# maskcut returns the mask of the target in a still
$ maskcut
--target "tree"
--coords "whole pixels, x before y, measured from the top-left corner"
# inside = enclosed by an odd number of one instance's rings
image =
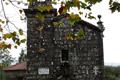
[[[4,68],[9,66],[16,60],[10,55],[8,50],[4,50],[0,49],[0,65],[3,69]]]
[[[19,63],[24,62],[27,60],[27,55],[26,55],[24,50],[22,48],[19,59]]]
[[[119,80],[120,78],[120,74],[119,76],[120,72],[120,67],[118,66],[119,67],[109,66],[105,66],[104,70],[105,76],[105,80]]]
[[[21,43],[25,43],[26,41],[26,39],[21,39],[20,36],[24,35],[24,31],[20,28],[16,27],[16,25],[11,21],[9,19],[6,15],[5,8],[5,4],[8,5],[10,4],[14,6],[15,7],[17,7],[21,15],[22,14],[24,13],[23,9],[19,8],[20,3],[21,4],[25,4],[23,5],[28,6],[28,4],[29,2],[29,6],[31,6],[33,2],[38,1],[42,1],[40,0],[27,0],[28,2],[24,2],[24,0],[1,0],[2,13],[0,13],[0,14],[4,14],[3,15],[2,19],[0,16],[0,35],[1,33],[0,37],[1,41],[0,42],[0,48],[5,49],[9,49],[7,48],[11,49],[11,46],[14,46],[16,49]],[[77,13],[73,13],[71,12],[70,14],[69,21],[71,25],[74,25],[75,22],[79,20],[81,16],[85,16],[87,18],[91,19],[95,19],[94,15],[93,17],[91,10],[93,5],[94,6],[97,3],[99,3],[103,0],[65,0],[61,1],[57,0],[52,0],[52,3],[53,5],[48,4],[48,5],[39,6],[35,7],[34,6],[31,8],[36,9],[41,12],[45,11],[49,11],[53,8],[54,8],[53,4],[54,5],[60,4],[61,6],[58,11],[59,14],[58,15],[64,14],[65,13],[70,12],[71,7],[72,8],[76,8],[78,9],[78,13],[76,14]],[[120,12],[120,3],[116,1],[112,0],[109,0],[109,5],[111,12],[115,12],[116,11]],[[42,21],[44,21],[44,15],[40,14],[37,14],[36,17],[40,19]],[[9,24],[13,25],[17,30],[18,31],[11,31],[9,30],[10,28]],[[14,42],[14,44],[8,43],[7,44],[6,40],[10,39]],[[7,32],[6,30],[6,26],[8,27]],[[18,5],[15,4],[17,3]],[[83,12],[86,11],[88,12]],[[26,19],[25,17],[24,19]],[[22,19],[23,21],[23,18]]]

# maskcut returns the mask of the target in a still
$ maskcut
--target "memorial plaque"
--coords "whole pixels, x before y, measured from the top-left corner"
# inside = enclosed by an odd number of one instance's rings
[[[45,75],[49,74],[49,68],[38,68],[38,74],[41,75]]]

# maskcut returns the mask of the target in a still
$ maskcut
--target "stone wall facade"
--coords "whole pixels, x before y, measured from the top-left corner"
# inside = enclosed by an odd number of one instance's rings
[[[27,59],[28,57],[27,66],[27,75],[26,80],[103,80],[103,68],[104,64],[103,59],[103,42],[101,34],[101,30],[99,29],[95,26],[87,22],[82,20],[76,23],[75,26],[71,27],[68,23],[67,17],[65,14],[60,16],[56,16],[55,10],[51,11],[51,13],[46,13],[45,23],[44,21],[44,23],[40,21],[34,17],[35,13],[35,11],[26,10],[27,18],[27,28],[28,26],[27,35],[28,33],[27,40]],[[84,36],[81,35],[82,38],[78,39],[75,38],[75,37],[71,39],[67,39],[66,37],[68,34],[72,34],[77,35],[77,32],[78,34],[81,29],[84,33]],[[54,26],[52,23],[51,25],[51,21],[59,22],[63,22],[65,24],[61,26]]]

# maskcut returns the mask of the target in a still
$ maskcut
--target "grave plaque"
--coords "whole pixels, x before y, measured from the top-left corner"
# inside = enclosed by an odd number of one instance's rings
[[[38,74],[41,75],[45,75],[49,74],[49,68],[38,68]]]

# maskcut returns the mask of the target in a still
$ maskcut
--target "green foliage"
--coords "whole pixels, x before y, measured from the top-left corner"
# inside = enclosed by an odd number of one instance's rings
[[[0,49],[8,49],[6,48],[11,49],[11,44],[6,43],[4,42],[0,42]]]
[[[88,15],[88,19],[96,19],[93,15],[92,17],[92,13],[91,11]]]
[[[116,11],[120,12],[120,3],[116,2],[114,2],[111,0],[110,0],[109,5],[110,5],[110,9],[112,12],[112,13]]]
[[[41,12],[48,11],[48,12],[52,9],[54,8],[50,5],[40,5],[42,6],[38,6],[34,8],[38,10]]]
[[[23,35],[23,30],[21,29],[19,29],[19,34],[22,35]]]
[[[84,1],[90,4],[95,4],[102,1],[103,0],[86,0]]]
[[[80,29],[77,33],[76,37],[78,38],[76,39],[80,39],[79,40],[84,38],[85,37],[85,33],[83,29]]]
[[[19,10],[20,14],[22,14],[23,10],[19,9],[21,10]]]
[[[20,34],[22,37],[23,33],[23,30],[21,29],[19,29],[19,33],[18,35],[16,31],[3,34],[3,36],[1,38],[4,40],[13,39],[11,40],[15,43],[14,47],[17,48],[17,45],[18,47],[21,43],[25,43],[26,41],[26,39],[20,39],[19,36]],[[6,43],[5,41],[0,41],[0,49],[11,49],[11,47],[14,46],[10,43]],[[2,31],[2,27],[0,30],[1,31]]]
[[[22,48],[19,58],[19,63],[24,62],[27,60],[27,55],[26,55],[24,50]]]
[[[106,66],[105,67],[104,72],[105,76],[105,80],[119,80],[120,78],[120,67],[118,66],[119,67]]]
[[[39,13],[38,12],[35,16],[36,18],[43,22],[44,22],[45,17],[44,16],[43,14]]]
[[[56,28],[56,26],[60,27],[64,26],[64,23],[62,22],[53,22],[53,24]]]
[[[72,33],[67,33],[66,38],[68,40],[74,40],[74,34]]]
[[[36,0],[27,0],[30,4],[34,3],[32,2]]]
[[[15,59],[13,58],[12,57],[9,53],[9,51],[7,50],[0,49],[0,63],[1,61],[0,65],[1,63],[2,67],[3,68],[7,67],[11,65],[11,63],[13,63]]]
[[[5,20],[4,22],[1,18],[0,21],[0,23],[4,24],[5,22]]]
[[[83,29],[81,28],[78,32],[73,34],[74,33],[69,32],[68,34],[67,32],[66,39],[69,40],[80,40],[84,38],[85,37],[85,33]]]
[[[66,9],[67,7],[68,12],[70,8],[73,7],[78,7],[76,8],[80,9],[80,1],[78,0],[74,0],[72,1],[67,1],[65,5]]]
[[[23,39],[19,42],[24,43],[26,42],[26,39]]]
[[[75,23],[76,22],[80,21],[80,16],[77,14],[71,13],[68,20],[70,25],[73,26]]]
[[[4,40],[9,39],[15,37],[17,35],[16,32],[10,32],[12,33],[7,33],[3,35],[3,39],[6,39]]]

